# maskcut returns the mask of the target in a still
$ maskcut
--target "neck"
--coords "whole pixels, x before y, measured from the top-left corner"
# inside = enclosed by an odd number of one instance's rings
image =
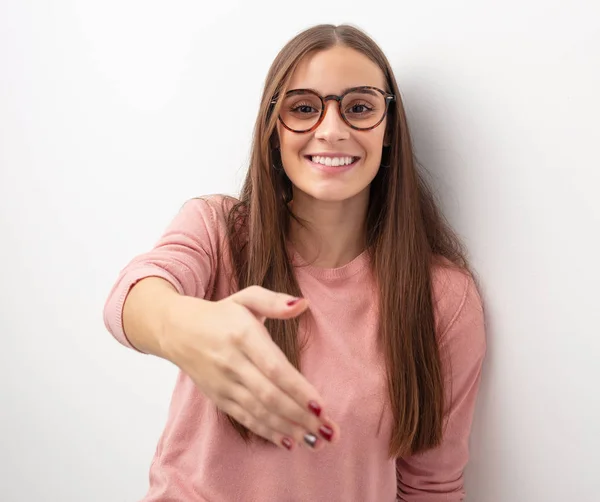
[[[366,233],[365,222],[368,204],[369,194],[368,189],[347,200],[330,202],[317,200],[305,194],[295,193],[291,208],[295,215],[304,223],[303,227],[292,218],[290,229],[290,240],[297,252],[308,262],[318,267],[327,268],[336,268],[344,265],[351,261],[364,251],[366,243]]]

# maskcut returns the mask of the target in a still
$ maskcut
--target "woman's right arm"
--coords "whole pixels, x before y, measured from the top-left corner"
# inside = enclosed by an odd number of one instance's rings
[[[194,199],[187,202],[175,216],[151,250],[134,257],[120,273],[109,294],[104,307],[104,322],[106,327],[116,340],[128,348],[136,348],[143,352],[152,352],[160,348],[157,344],[160,336],[169,292],[167,286],[181,295],[204,298],[214,279],[214,271],[218,268],[214,258],[221,252],[218,244],[221,240],[217,209],[215,203],[200,199]],[[145,351],[143,346],[147,343],[151,344]],[[157,311],[149,310],[156,306]],[[128,325],[126,331],[125,321]]]
[[[222,240],[217,229],[210,226],[218,219],[206,201],[194,200],[184,207],[152,250],[134,259],[121,273],[105,305],[104,318],[108,330],[124,345],[171,361],[192,379],[200,391],[221,409],[254,432],[280,446],[285,436],[302,443],[307,432],[328,439],[332,428],[335,442],[339,436],[339,429],[326,415],[325,404],[313,386],[289,362],[281,350],[272,340],[263,323],[265,317],[284,319],[300,315],[308,306],[305,299],[288,304],[294,298],[253,285],[217,302],[203,300],[204,292],[213,279],[211,275],[216,268],[213,262],[220,251],[215,245]],[[320,416],[309,408],[309,402],[324,410]]]
[[[130,290],[124,302],[122,314],[122,322],[124,334],[131,345],[140,352],[157,356],[165,359],[169,359],[165,344],[168,328],[170,307],[180,295],[172,284],[163,278],[153,276],[145,278],[136,283]]]

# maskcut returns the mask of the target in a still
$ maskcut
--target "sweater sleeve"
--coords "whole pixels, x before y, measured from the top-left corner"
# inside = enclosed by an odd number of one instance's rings
[[[136,349],[128,340],[123,328],[122,317],[123,306],[130,290],[139,281],[148,277],[159,277],[168,281],[180,294],[202,298],[208,293],[214,276],[220,244],[219,229],[217,223],[220,219],[213,204],[204,199],[192,199],[184,204],[153,248],[131,260],[119,274],[106,300],[103,313],[105,326],[115,339],[128,348]]]
[[[486,346],[483,310],[481,300],[472,277],[460,274],[460,287],[449,288],[457,292],[449,294],[459,301],[445,300],[450,304],[458,305],[458,309],[451,309],[449,321],[440,338],[440,352],[443,367],[446,392],[446,409],[444,434],[442,443],[439,447],[405,458],[397,458],[398,500],[406,502],[458,502],[464,500],[465,495],[463,477],[463,472],[469,457],[469,438]]]

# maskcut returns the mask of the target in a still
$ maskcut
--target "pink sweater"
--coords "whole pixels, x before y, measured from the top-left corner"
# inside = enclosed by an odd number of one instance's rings
[[[367,252],[335,270],[305,266],[296,269],[297,278],[315,319],[310,341],[302,355],[303,373],[323,397],[329,414],[340,426],[340,440],[316,453],[298,447],[291,452],[269,445],[254,443],[248,446],[226,422],[219,420],[214,405],[199,392],[186,374],[180,372],[175,386],[167,422],[150,468],[150,486],[143,502],[292,502],[324,501],[331,502],[391,502],[398,500],[413,502],[451,502],[464,500],[463,471],[468,459],[468,440],[486,345],[481,301],[471,276],[441,268],[433,270],[437,328],[440,342],[451,356],[452,394],[448,388],[448,421],[442,446],[412,457],[389,459],[387,453],[393,419],[386,399],[384,361],[376,346],[377,308]],[[223,262],[225,223],[219,195],[187,202],[152,250],[133,259],[120,274],[106,302],[104,316],[106,327],[119,342],[132,349],[123,331],[121,314],[125,298],[133,284],[145,277],[156,276],[166,279],[182,294],[218,301],[230,294],[227,277],[229,265]],[[306,265],[297,253],[293,262]]]

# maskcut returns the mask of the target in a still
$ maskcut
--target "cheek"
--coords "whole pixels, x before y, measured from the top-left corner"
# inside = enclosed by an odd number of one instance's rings
[[[281,126],[278,131],[280,142],[280,147],[282,158],[290,160],[298,158],[300,152],[305,148],[307,141],[302,135],[298,134],[292,133]]]
[[[365,139],[363,146],[367,152],[368,156],[370,162],[374,162],[378,164],[381,159],[384,139],[384,135],[381,132],[377,131],[377,133]]]

